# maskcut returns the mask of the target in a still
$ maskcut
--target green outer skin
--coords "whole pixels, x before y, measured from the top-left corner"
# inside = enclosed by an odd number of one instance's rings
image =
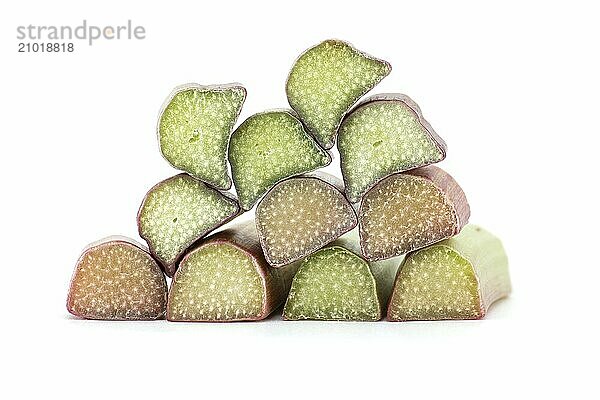
[[[173,167],[184,171],[218,189],[227,190],[231,188],[232,181],[228,174],[227,159],[227,150],[229,139],[236,121],[240,113],[246,97],[246,89],[239,84],[210,85],[206,86],[191,83],[178,86],[171,93],[161,108],[157,128],[157,133],[161,154]],[[225,107],[221,101],[230,96],[229,101],[237,102],[234,108]],[[172,142],[178,140],[180,149],[175,149],[176,145]],[[178,151],[186,158],[178,157]],[[190,98],[192,91],[196,96]],[[201,134],[195,132],[199,130]]]
[[[229,147],[229,160],[231,165],[233,180],[241,207],[245,210],[250,210],[263,195],[276,184],[289,177],[306,173],[325,166],[331,163],[331,157],[328,152],[321,148],[305,130],[302,124],[293,111],[289,110],[270,110],[255,114],[244,121],[232,134]],[[263,130],[261,124],[273,124],[271,129]],[[289,124],[294,125],[293,131],[283,129],[288,127],[282,124]],[[288,166],[283,165],[284,161]]]
[[[286,92],[289,104],[297,112],[309,131],[323,148],[330,149],[334,144],[338,128],[343,117],[354,104],[364,95],[374,87],[391,72],[391,65],[386,61],[371,56],[357,49],[349,43],[340,40],[330,39],[322,42],[308,49],[300,55],[293,65],[286,82]],[[320,58],[318,65],[322,68],[327,68],[328,63],[332,62],[332,52],[348,52],[343,56],[347,58],[358,57],[352,61],[353,65],[348,65],[351,60],[336,60],[342,63],[334,68],[329,66],[330,71],[317,70],[306,65],[310,59],[329,46],[334,50]],[[355,92],[347,95],[335,109],[329,109],[333,103],[335,105],[330,96],[342,94],[339,89],[328,84],[333,81],[337,85],[349,90],[354,88]],[[348,74],[342,76],[341,71],[346,68],[357,73],[374,75],[373,79],[356,84],[355,79]],[[313,97],[304,99],[295,97],[295,92],[302,89],[308,90],[309,93],[313,93]],[[299,77],[298,69],[307,68],[311,74]],[[319,118],[326,119],[323,123],[312,117],[311,113],[317,113]],[[308,85],[302,85],[301,78],[312,79]],[[327,75],[336,74],[335,79]]]
[[[377,309],[377,318],[365,319],[366,321],[377,321],[381,319],[383,310],[391,293],[392,287],[396,273],[401,257],[374,262],[370,262],[364,259],[360,254],[360,247],[357,229],[354,229],[305,259],[300,264],[297,275],[302,269],[304,265],[304,261],[311,257],[318,255],[322,251],[334,249],[348,252],[352,254],[362,261],[367,267],[371,273],[378,300]],[[289,295],[284,307],[283,316],[284,320],[294,320],[299,319],[291,316],[286,311],[290,299]],[[293,279],[291,292],[297,280]],[[317,319],[315,318],[303,318],[306,319]]]
[[[508,267],[508,259],[500,239],[477,225],[467,224],[458,235],[422,249],[407,254],[403,262],[409,260],[412,255],[440,246],[445,246],[450,248],[471,265],[479,287],[480,313],[476,319],[480,319],[485,316],[490,306],[496,301],[508,296],[512,291]],[[388,306],[388,321],[399,321],[390,317],[390,311],[393,305],[395,287],[401,274],[402,264],[398,270],[392,294]]]

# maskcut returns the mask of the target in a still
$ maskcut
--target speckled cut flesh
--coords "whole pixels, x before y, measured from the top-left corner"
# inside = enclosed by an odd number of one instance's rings
[[[167,295],[167,287],[165,277],[159,266],[150,254],[130,239],[119,237],[111,237],[88,246],[77,262],[70,286],[67,302],[67,308],[70,313],[81,318],[105,320],[148,320],[163,319],[166,311]]]
[[[284,271],[272,269],[264,260],[252,221],[236,227],[218,233],[207,239],[183,258],[171,284],[167,309],[167,319],[171,321],[207,322],[242,321],[260,320],[265,318],[285,300],[291,280],[290,276],[296,269]]]
[[[256,212],[256,223],[262,247],[267,261],[273,266],[281,266],[300,259],[314,252],[356,226],[357,218],[354,210],[341,191],[333,184],[316,176],[290,178],[281,182],[271,189],[258,205]],[[324,179],[335,180],[335,176],[327,175]]]
[[[464,319],[479,319],[484,317],[490,305],[499,299],[508,296],[511,290],[507,258],[501,243],[498,239],[481,228],[473,225],[467,225],[460,234],[450,239],[409,254],[405,259],[399,270],[388,308],[388,319],[392,321]]]
[[[337,40],[327,40],[305,51],[295,62],[288,77],[286,89],[289,104],[299,115],[311,134],[316,138],[320,145],[327,149],[333,146],[339,125],[343,117],[356,102],[391,72],[391,65],[385,61],[370,56],[358,50],[348,43]]]
[[[368,260],[379,260],[401,255],[437,242],[457,234],[467,222],[470,215],[470,209],[463,191],[453,178],[441,169],[433,166],[428,166],[401,174],[394,174],[382,180],[365,194],[359,212],[359,225],[362,253]]]
[[[151,252],[163,266],[168,276],[173,276],[176,269],[176,264],[187,248],[211,231],[238,215],[240,211],[237,201],[226,193],[221,192],[186,174],[180,174],[159,183],[148,192],[141,205],[138,214],[138,229],[141,237],[145,239],[149,246]]]
[[[378,321],[381,317],[381,312],[375,280],[366,261],[345,248],[333,246],[318,251],[305,259],[302,263],[294,279],[283,313],[284,318],[290,320],[301,320],[305,319],[322,320]]]
[[[423,118],[419,107],[407,96],[399,94],[383,94],[373,96],[363,101],[344,118],[339,129],[338,146],[340,154],[342,174],[345,182],[347,198],[352,202],[358,202],[365,192],[381,179],[394,173],[401,172],[441,161],[446,157],[446,144],[433,130],[427,121]]]
[[[229,158],[231,165],[234,184],[241,205],[244,210],[250,210],[259,199],[273,186],[278,182],[286,178],[314,170],[327,165],[332,161],[330,155],[317,144],[304,129],[302,123],[295,117],[291,111],[277,110],[256,114],[250,117],[237,128],[232,135],[229,150]]]
[[[227,149],[230,136],[234,125],[242,108],[246,95],[246,91],[242,86],[235,84],[212,86],[203,86],[195,84],[187,84],[176,88],[171,94],[165,103],[161,111],[157,130],[161,152],[167,161],[176,168],[184,171],[218,189],[229,189],[231,185],[231,180],[228,174],[227,161]]]

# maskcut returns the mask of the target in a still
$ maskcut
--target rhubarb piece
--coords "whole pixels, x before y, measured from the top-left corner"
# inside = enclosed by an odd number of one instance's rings
[[[484,317],[492,303],[510,294],[511,287],[508,269],[508,260],[501,242],[498,238],[478,226],[467,225],[459,235],[423,249],[408,254],[398,272],[388,309],[388,319],[393,321],[462,319],[480,319]]]
[[[125,237],[113,236],[91,244],[85,248],[76,264],[67,300],[67,310],[73,315],[88,319],[111,320],[148,320],[163,319],[166,311],[167,295],[167,286],[165,277],[158,264],[141,245]]]
[[[162,265],[168,276],[172,277],[177,267],[176,264],[187,248],[213,230],[239,215],[240,209],[237,200],[225,192],[221,192],[186,174],[180,174],[163,181],[154,186],[146,195],[140,207],[137,218],[139,234],[148,244],[151,252]]]
[[[232,130],[244,103],[247,91],[239,84],[233,84],[209,86],[203,86],[196,84],[187,84],[178,87],[171,93],[161,110],[157,129],[161,153],[168,162],[174,167],[184,171],[218,189],[229,189],[231,185],[231,180],[228,174],[227,161],[227,147]]]
[[[392,174],[435,163],[444,159],[446,155],[446,144],[434,131],[430,125],[423,117],[419,106],[407,96],[400,94],[382,94],[369,97],[354,108],[343,120],[339,128],[338,147],[342,172],[346,188],[346,195],[351,202],[358,202],[365,192],[381,179]]]
[[[362,253],[368,260],[380,260],[400,255],[429,245],[457,234],[468,221],[470,214],[470,209],[464,193],[455,180],[443,170],[434,166],[427,166],[400,174],[395,174],[382,180],[365,194],[359,212],[359,222]]]
[[[357,217],[354,210],[343,194],[343,184],[338,178],[324,173],[318,173],[312,176],[295,177],[284,180],[272,188],[258,204],[256,212],[256,223],[261,244],[267,261],[273,266],[278,267],[293,262],[310,254],[354,228],[357,224]]]
[[[327,165],[332,161],[329,154],[318,146],[316,142],[306,133],[302,124],[289,110],[275,110],[255,114],[243,122],[233,133],[230,142],[229,154],[234,184],[243,210],[250,210],[263,194],[278,182],[288,177],[308,172]]]
[[[183,258],[171,284],[167,309],[167,319],[171,321],[239,321],[264,319],[283,303],[288,292],[293,274],[297,268],[293,265],[279,269],[271,268],[263,257],[253,220],[213,235],[201,243]]]
[[[283,318],[289,320],[301,320],[305,319],[324,320],[376,321],[381,319],[383,309],[387,303],[398,264],[398,260],[389,260],[377,262],[369,262],[360,257],[360,250],[358,246],[358,235],[353,231],[324,248],[305,258],[302,262],[294,278],[284,309]]]
[[[358,50],[348,43],[337,40],[327,40],[305,51],[295,62],[288,77],[286,84],[286,92],[290,106],[297,112],[309,131],[324,148],[328,149],[333,146],[338,127],[343,117],[354,104],[391,72],[391,65],[387,62],[373,57]]]

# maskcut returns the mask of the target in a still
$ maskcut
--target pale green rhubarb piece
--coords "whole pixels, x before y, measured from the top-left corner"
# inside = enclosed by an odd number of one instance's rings
[[[457,236],[420,250],[408,254],[399,269],[388,308],[388,319],[392,321],[464,319],[480,319],[484,317],[492,303],[509,295],[511,290],[507,257],[501,242],[497,237],[475,225],[467,225]]]
[[[381,94],[367,98],[358,105],[344,118],[339,129],[338,144],[342,173],[346,187],[346,195],[351,202],[358,202],[365,192],[380,180],[388,175],[439,162],[446,157],[446,144],[435,132],[431,126],[423,117],[418,105],[407,96],[400,94]]]
[[[256,114],[248,118],[236,129],[232,135],[229,148],[229,160],[231,164],[233,180],[240,204],[244,210],[250,210],[259,199],[273,186],[278,182],[286,178],[314,170],[327,165],[331,162],[331,157],[326,151],[322,149],[304,129],[303,125],[291,111],[283,110],[274,110]]]
[[[319,172],[309,176],[292,177],[281,182],[272,188],[258,204],[256,212],[256,223],[261,244],[267,261],[273,266],[278,267],[293,262],[310,254],[354,228],[357,224],[357,216],[352,206],[345,198],[343,192],[343,184],[337,177]]]
[[[107,320],[148,320],[163,319],[166,311],[167,295],[167,287],[165,277],[158,264],[142,246],[131,239],[119,236],[113,236],[88,245],[83,252],[76,264],[70,286],[67,302],[67,310],[72,314],[81,318]]]
[[[284,309],[283,318],[289,320],[337,320],[360,321],[379,321],[382,316],[382,310],[387,302],[398,265],[398,260],[389,260],[378,262],[368,262],[359,255],[358,236],[354,230],[331,244],[307,257],[302,261],[293,281]]]
[[[374,186],[365,194],[359,210],[359,225],[362,253],[368,260],[379,260],[401,255],[456,235],[469,220],[470,210],[465,194],[456,181],[446,172],[436,166],[427,166],[387,177]]]
[[[215,234],[203,241],[183,258],[171,284],[167,309],[167,319],[171,321],[248,321],[264,319],[283,303],[290,287],[292,277],[297,268],[293,265],[279,269],[271,268],[263,257],[253,221],[249,221],[245,223]]]
[[[148,243],[151,252],[162,265],[168,276],[173,276],[177,267],[177,262],[188,248],[198,240],[213,230],[240,214],[238,201],[226,192],[221,192],[186,174],[180,174],[163,181],[154,186],[146,195],[140,207],[137,218],[139,235]]]
[[[166,160],[174,167],[184,171],[218,189],[229,189],[231,185],[231,179],[228,174],[227,161],[227,148],[230,136],[246,97],[246,90],[240,84],[234,84],[203,86],[196,84],[187,84],[178,87],[171,93],[161,109],[157,131],[161,151]]]
[[[343,117],[354,104],[391,72],[391,65],[387,62],[373,57],[358,50],[348,43],[338,40],[327,40],[305,51],[295,62],[287,79],[286,90],[289,104],[299,115],[311,134],[316,138],[320,145],[327,149],[333,146],[339,125]]]

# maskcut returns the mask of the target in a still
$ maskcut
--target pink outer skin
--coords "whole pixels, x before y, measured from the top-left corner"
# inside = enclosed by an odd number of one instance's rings
[[[380,79],[373,87],[363,93],[359,98],[370,91],[386,77],[391,73],[392,67],[390,63],[384,60],[375,57],[365,52],[358,49],[350,43],[339,39],[329,39],[321,42],[319,44],[315,45],[304,51],[295,60],[286,79],[285,92],[289,102],[288,83],[291,73],[299,59],[311,50],[320,45],[327,42],[342,43],[348,46],[359,55],[368,59],[376,61],[386,65],[388,73]],[[305,126],[307,131],[321,147],[327,150],[331,149],[335,144],[339,128],[343,120],[348,114],[352,112],[352,106],[350,106],[348,110],[344,114],[338,123],[335,129],[335,132],[331,146],[327,147],[320,143],[314,134]],[[290,103],[291,108],[297,113]],[[298,119],[300,119],[298,115]]]
[[[236,116],[236,121],[241,112],[247,96],[247,90],[241,84],[236,82],[236,83],[221,84],[215,85],[202,85],[195,83],[189,83],[177,86],[169,95],[161,107],[159,114],[156,130],[160,154],[173,168],[180,169],[174,165],[167,159],[162,150],[160,135],[160,125],[162,118],[164,112],[175,96],[180,93],[187,90],[210,91],[223,91],[231,89],[241,89],[245,95],[241,105],[240,110]],[[228,173],[228,185],[224,187],[215,187],[219,190],[229,190],[232,186],[232,180]],[[228,162],[228,145],[224,156],[227,164]],[[206,185],[211,186],[210,183],[202,181],[202,179],[196,177],[194,178],[205,183]],[[232,132],[230,132],[229,137],[231,136]]]
[[[317,251],[329,243],[332,242],[339,237],[355,228],[358,223],[358,218],[355,210],[351,203],[348,202],[353,211],[354,218],[353,221],[352,226],[345,230],[337,233],[337,237],[326,243],[322,243],[317,247],[309,250],[303,255],[295,258],[289,259],[284,262],[277,263],[270,259],[267,251],[265,251],[266,245],[264,235],[256,219],[256,228],[261,246],[266,260],[272,267],[279,268],[301,259]],[[338,178],[330,174],[318,170],[317,172],[309,173],[303,175],[287,178],[273,186],[258,203],[257,210],[261,207],[262,201],[280,184],[289,180],[296,179],[312,179],[320,181],[329,186],[340,193],[347,202],[343,191],[344,189],[343,182]]]
[[[171,291],[169,291],[169,297],[167,307],[167,320],[173,322],[229,322],[252,321],[262,320],[266,318],[285,301],[290,288],[293,275],[299,266],[299,264],[286,269],[285,273],[281,273],[269,266],[264,257],[257,235],[253,221],[247,221],[234,227],[219,232],[207,238],[187,253],[180,262],[180,265],[186,262],[191,255],[203,247],[218,244],[222,244],[226,243],[235,247],[250,257],[260,276],[265,295],[261,314],[257,317],[226,320],[181,320],[173,319],[169,314],[171,298]],[[177,281],[177,273],[176,271],[171,286]]]
[[[148,245],[150,252],[159,263],[167,276],[173,277],[176,271],[179,262],[188,249],[208,234],[218,228],[242,214],[243,212],[236,197],[227,192],[220,191],[186,173],[181,173],[166,179],[158,183],[151,188],[144,197],[137,213],[137,223],[139,235],[145,240]],[[209,229],[205,230],[187,245],[184,250],[179,253],[173,263],[168,263],[166,262],[156,255],[154,248],[155,247],[151,240],[143,235],[141,229],[141,213],[149,194],[170,181],[182,176],[187,176],[203,184],[208,188],[213,190],[225,197],[233,201],[236,207],[236,212]]]
[[[404,172],[403,174],[421,177],[431,181],[445,196],[448,201],[453,207],[456,218],[453,233],[449,238],[459,233],[468,222],[470,215],[470,207],[463,190],[454,179],[446,172],[440,168],[432,165],[422,167]],[[361,248],[361,252],[363,256],[370,261],[375,261],[402,255],[400,254],[393,255],[383,258],[368,258],[365,254],[361,229],[359,229]],[[362,203],[361,204],[358,216],[360,226],[363,218]],[[431,243],[411,250],[412,251],[421,249],[435,243]],[[368,195],[370,191],[374,189],[376,185],[368,190],[363,197]],[[389,177],[397,174],[393,174],[380,180],[377,184]],[[441,241],[448,238],[448,237],[438,240]]]
[[[70,283],[70,287],[66,304],[67,311],[74,316],[85,319],[99,319],[89,317],[79,314],[73,309],[72,288],[78,268],[84,257],[88,252],[109,244],[120,244],[118,243],[129,245],[144,253],[154,261],[162,276],[160,265],[153,256],[152,256],[144,245],[139,243],[133,239],[124,236],[114,235],[91,243],[84,248],[76,264]],[[165,314],[164,312],[153,319],[135,319],[138,320],[153,320],[164,319]],[[117,319],[110,319],[116,321],[131,321],[134,319],[126,319],[121,318]],[[165,297],[167,293],[166,281],[163,274],[163,278],[165,290]]]
[[[442,158],[438,162],[443,161],[446,157],[447,149],[447,145],[443,139],[437,134],[427,120],[424,118],[421,110],[417,103],[412,100],[409,96],[399,93],[384,93],[370,96],[359,103],[346,115],[340,124],[340,127],[350,115],[362,107],[377,102],[402,102],[412,110],[419,122],[426,131],[428,135],[442,155]],[[407,169],[397,169],[396,171],[380,178],[369,186],[368,186],[363,195],[363,196],[374,186],[382,180],[393,174],[407,171]],[[347,187],[347,183],[344,174],[343,175],[345,187]],[[343,158],[339,161],[343,164]],[[340,150],[338,141],[338,151]]]

